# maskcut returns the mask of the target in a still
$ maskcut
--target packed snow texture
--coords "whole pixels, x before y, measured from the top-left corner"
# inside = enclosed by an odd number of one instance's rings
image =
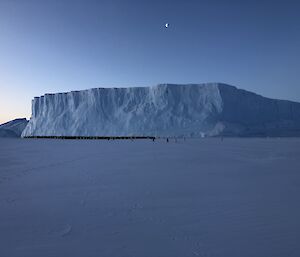
[[[11,257],[153,257],[300,257],[300,200],[300,139],[291,138],[279,139],[231,138],[222,140],[217,138],[200,139],[163,141],[127,141],[20,139],[0,139],[0,257]]]
[[[16,119],[5,123],[0,125],[0,137],[20,137],[22,133],[26,126],[27,126],[28,122],[26,119],[27,118],[19,118],[21,119]]]
[[[164,84],[151,87],[116,88],[99,88],[65,93],[49,94],[34,98],[32,105],[32,116],[28,125],[21,136],[32,136],[190,136],[194,137],[223,135],[240,136],[251,136],[255,135],[270,136],[287,136],[300,135],[300,103],[270,99],[224,84],[193,84],[183,85]]]

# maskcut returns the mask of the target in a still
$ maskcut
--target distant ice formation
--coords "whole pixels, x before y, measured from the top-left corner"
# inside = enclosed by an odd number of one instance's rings
[[[259,95],[224,84],[218,83],[209,83],[207,84],[189,84],[185,85],[163,84],[151,87],[107,88],[98,88],[80,91],[74,91],[66,93],[49,94],[39,97],[35,97],[32,102],[32,116],[22,135],[23,137],[32,136],[178,136],[197,137],[212,136],[300,136],[300,103],[282,100],[276,100],[263,97]]]
[[[20,137],[22,133],[28,122],[25,117],[20,119],[16,119],[5,123],[0,125],[0,137]]]

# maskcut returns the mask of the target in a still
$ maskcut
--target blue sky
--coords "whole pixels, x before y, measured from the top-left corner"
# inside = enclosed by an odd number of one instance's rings
[[[300,87],[299,83],[300,65],[300,1],[236,1],[216,0],[204,1],[184,0],[180,1],[160,0],[145,1],[141,0],[106,0],[102,1],[50,0],[0,0],[0,123],[18,117],[30,117],[31,98],[50,92],[59,92],[97,87],[136,86],[146,86],[161,83],[188,83],[223,82],[270,97],[300,101]],[[165,22],[170,22],[170,28],[164,29]]]

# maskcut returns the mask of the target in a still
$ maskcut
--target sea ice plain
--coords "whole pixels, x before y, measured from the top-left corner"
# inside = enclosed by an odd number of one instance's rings
[[[284,256],[295,257],[300,256],[299,240],[300,236],[300,138],[225,138],[222,142],[221,138],[190,139],[173,141],[157,140],[153,142],[149,140],[121,141],[79,140],[15,139],[1,138],[0,146],[0,257],[63,257],[67,256],[104,257],[192,257],[196,256],[209,257],[280,257]]]

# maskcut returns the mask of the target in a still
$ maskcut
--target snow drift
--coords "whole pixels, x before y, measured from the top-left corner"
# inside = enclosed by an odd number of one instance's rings
[[[224,84],[215,83],[207,84],[193,84],[183,85],[163,84],[151,87],[111,88],[98,88],[80,91],[74,91],[66,93],[49,94],[39,97],[35,97],[32,102],[32,116],[22,135],[23,137],[34,136],[195,136],[216,136],[220,135],[241,136],[295,136],[300,135],[300,103],[266,98],[253,93]]]
[[[5,123],[0,125],[0,137],[20,137],[24,129],[27,125],[28,121],[27,122],[26,118],[19,118],[21,119],[16,119]]]

